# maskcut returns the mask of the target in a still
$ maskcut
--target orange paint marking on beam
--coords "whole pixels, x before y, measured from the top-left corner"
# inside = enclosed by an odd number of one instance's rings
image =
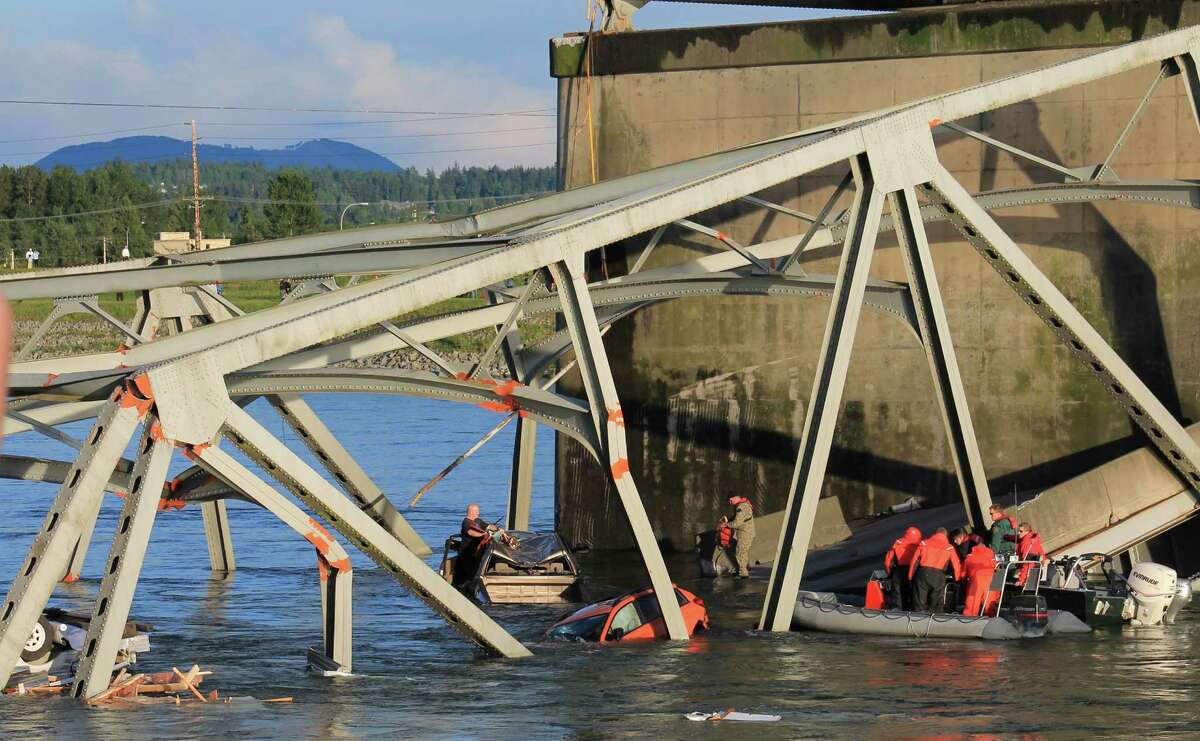
[[[625,422],[622,408],[619,405],[616,407],[608,409],[608,422],[612,423],[620,427],[625,427]]]
[[[327,539],[331,541],[334,539],[330,532],[314,519],[310,517],[308,521],[308,525],[323,535]]]
[[[303,536],[309,542],[310,542],[321,556],[325,556],[331,547],[329,541],[322,537],[321,534],[315,531],[310,531]]]
[[[630,469],[629,463],[627,458],[621,458],[611,465],[610,469],[614,480],[618,480],[629,473]]]
[[[125,388],[120,397],[119,405],[123,408],[132,408],[136,409],[139,417],[147,413],[154,402],[153,391],[147,375],[143,373],[136,376],[131,380],[126,381]]]
[[[493,390],[494,393],[500,396],[505,397],[511,396],[515,390],[523,385],[519,382],[515,380],[511,380],[501,385],[497,385]]]
[[[476,405],[478,407],[489,411],[501,413],[508,413],[516,410],[513,404],[502,402],[482,402]]]

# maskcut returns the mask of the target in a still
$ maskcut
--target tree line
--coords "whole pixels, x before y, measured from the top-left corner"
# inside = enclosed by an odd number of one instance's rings
[[[439,172],[408,167],[391,172],[368,172],[321,168],[269,169],[261,164],[223,163],[202,166],[201,228],[205,237],[226,237],[242,243],[338,228],[338,220],[347,204],[371,201],[372,205],[351,208],[345,215],[345,227],[419,220],[439,220],[508,203],[525,195],[548,192],[555,188],[554,167],[452,167]],[[192,172],[189,159],[154,163],[113,162],[81,173],[63,166],[47,172],[35,166],[0,166],[0,258],[7,261],[11,249],[20,264],[27,249],[39,250],[43,268],[99,263],[104,239],[108,240],[110,260],[128,242],[132,257],[151,255],[151,243],[160,231],[193,231]],[[48,220],[40,217],[97,212]]]

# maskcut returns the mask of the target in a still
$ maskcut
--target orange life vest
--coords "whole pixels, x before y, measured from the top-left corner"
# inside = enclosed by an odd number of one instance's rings
[[[717,529],[718,545],[723,548],[729,548],[732,542],[732,536],[733,532],[731,527],[726,523],[721,523]]]

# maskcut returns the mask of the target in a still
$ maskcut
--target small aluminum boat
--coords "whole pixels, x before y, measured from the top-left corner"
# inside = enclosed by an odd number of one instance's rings
[[[501,604],[512,603],[530,603],[555,604],[576,602],[581,599],[579,585],[580,570],[575,559],[556,534],[508,531],[516,541],[515,547],[505,544],[499,539],[491,540],[484,546],[472,575],[458,574],[461,537],[453,536],[446,541],[441,571],[444,578],[464,591],[486,602]]]

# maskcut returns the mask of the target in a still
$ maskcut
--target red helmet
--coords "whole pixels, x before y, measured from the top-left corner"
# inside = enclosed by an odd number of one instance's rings
[[[728,498],[728,503],[735,506],[743,502],[749,502],[748,498],[739,495],[735,495]]]

